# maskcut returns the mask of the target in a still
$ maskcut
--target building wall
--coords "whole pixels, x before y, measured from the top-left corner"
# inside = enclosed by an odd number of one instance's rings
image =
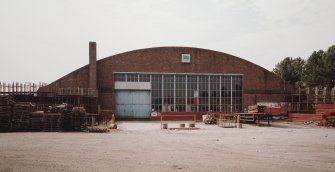
[[[138,72],[173,73],[198,73],[243,74],[243,106],[254,104],[258,101],[266,101],[277,102],[284,101],[284,82],[274,74],[261,67],[240,58],[228,54],[204,49],[183,47],[160,47],[158,48],[153,48],[137,50],[119,54],[99,60],[97,63],[97,71],[99,98],[102,109],[114,109],[114,77],[113,72]],[[88,66],[85,66],[50,84],[48,87],[88,87]],[[191,64],[185,64],[181,63],[181,54],[191,54]],[[289,85],[285,85],[286,90],[290,90],[293,88]]]
[[[40,87],[39,91],[44,92],[55,91],[57,87],[58,88],[66,88],[73,87],[88,88],[89,86],[89,81],[88,77],[89,73],[89,67],[90,66],[86,65],[66,75],[59,79],[44,87]]]

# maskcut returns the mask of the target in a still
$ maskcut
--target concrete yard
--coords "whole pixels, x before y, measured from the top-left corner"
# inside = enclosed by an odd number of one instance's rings
[[[177,130],[160,130],[160,122],[118,122],[119,130],[114,130],[109,133],[60,133],[54,132],[48,133],[44,132],[32,133],[0,133],[0,172],[23,171],[131,171],[240,171],[271,171],[275,172],[290,171],[300,172],[319,171],[335,171],[335,129],[300,125],[284,122],[276,123],[271,127],[258,127],[254,125],[243,125],[242,129],[230,128],[219,128],[215,125],[205,125],[197,122],[196,127],[200,127],[200,130],[183,131]]]

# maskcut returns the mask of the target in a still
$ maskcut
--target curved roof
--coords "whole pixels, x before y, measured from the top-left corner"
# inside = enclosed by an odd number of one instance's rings
[[[161,50],[165,49],[167,50],[180,49],[186,49],[200,51],[205,51],[209,52],[218,53],[227,56],[233,57],[237,59],[246,62],[244,63],[249,63],[265,70],[272,73],[273,72],[269,71],[263,67],[256,64],[247,60],[230,54],[214,50],[202,48],[192,47],[173,46],[164,46],[162,47],[154,47],[138,49],[125,52],[120,53],[110,56],[97,60],[98,62],[102,62],[106,60],[111,60],[114,58],[116,58],[124,56],[131,54],[137,53],[143,51],[157,50]]]
[[[258,65],[244,59],[225,53],[217,51],[206,49],[190,47],[155,47],[151,48],[139,49],[121,53],[104,58],[97,61],[98,75],[98,82],[104,82],[105,79],[109,80],[113,79],[108,76],[114,72],[145,72],[168,73],[208,73],[231,74],[244,74],[244,82],[247,87],[254,85],[258,85],[257,87],[265,89],[270,89],[271,86],[277,86],[282,85],[282,80],[273,73]],[[88,72],[89,70],[88,65],[86,65],[70,73],[55,81],[51,85],[65,86],[88,87]],[[180,58],[183,53],[191,54],[191,64],[181,64]]]

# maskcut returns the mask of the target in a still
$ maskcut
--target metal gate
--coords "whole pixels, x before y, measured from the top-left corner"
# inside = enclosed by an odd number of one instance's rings
[[[116,117],[121,118],[149,118],[150,116],[150,92],[148,91],[116,91],[115,98],[116,113]]]

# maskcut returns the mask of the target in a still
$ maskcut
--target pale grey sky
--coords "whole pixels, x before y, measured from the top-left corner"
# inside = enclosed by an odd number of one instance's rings
[[[335,0],[330,0],[0,0],[0,81],[10,82],[15,81],[21,82],[30,81],[34,82],[43,81],[49,83],[88,63],[88,41],[97,41],[98,59],[136,49],[164,46],[183,46],[204,48],[223,52],[237,56],[259,65],[271,71],[278,62],[288,56],[307,58],[314,50],[325,49],[335,44]]]

